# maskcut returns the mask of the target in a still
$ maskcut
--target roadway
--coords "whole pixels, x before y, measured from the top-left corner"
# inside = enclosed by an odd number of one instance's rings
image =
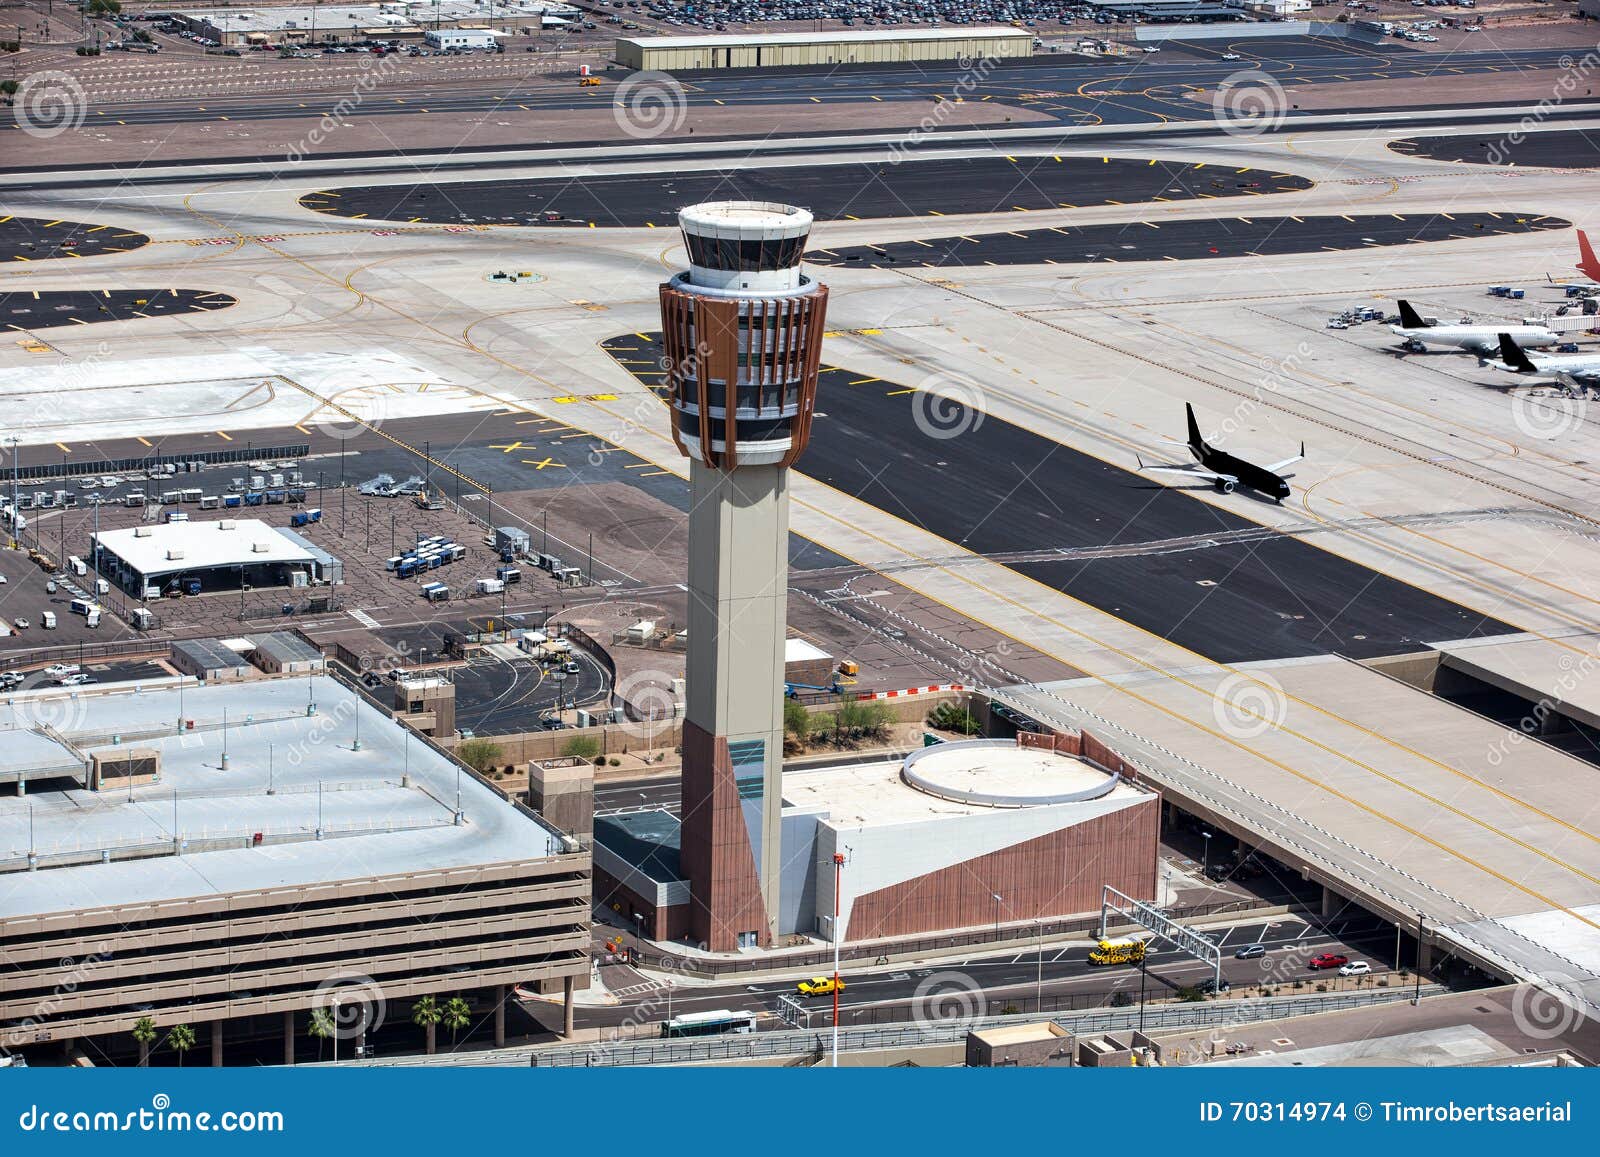
[[[840,1001],[841,1025],[909,1019],[914,1012],[937,1020],[955,1011],[979,1016],[1013,1002],[1020,1007],[1042,995],[1045,1010],[1102,1007],[1119,991],[1138,999],[1140,968],[1090,966],[1085,945],[1050,943],[1040,949],[1008,950],[873,968],[847,966],[840,971],[846,985]],[[1210,929],[1206,932],[1223,950],[1223,978],[1233,986],[1310,982],[1328,975],[1305,967],[1310,958],[1325,951],[1371,962],[1376,977],[1388,973],[1394,950],[1394,930],[1363,914],[1322,923],[1284,914]],[[578,1024],[584,1028],[667,1020],[672,1015],[722,1009],[774,1013],[781,997],[794,997],[813,1012],[813,1025],[827,1023],[831,997],[797,998],[794,978],[707,984],[674,980],[622,966],[605,966],[601,978],[620,1002],[615,1006],[580,1006]],[[1170,947],[1158,947],[1148,955],[1146,984],[1149,1000],[1169,999],[1183,987],[1198,984],[1213,975],[1211,966]],[[1268,946],[1264,957],[1239,961],[1232,953],[1257,941]],[[764,1028],[784,1027],[774,1016],[763,1023]]]
[[[1205,260],[1366,249],[1570,228],[1570,221],[1533,212],[1507,210],[1496,212],[1414,215],[1394,214],[1368,216],[1269,216],[1156,221],[1146,220],[1001,232],[974,232],[955,236],[812,250],[808,262],[823,267],[856,263],[873,268],[915,267],[942,268],[974,266],[1103,263],[1170,260]]]
[[[1252,169],[1227,170],[1198,164],[1135,159],[1068,156],[1014,158],[991,156],[921,160],[910,164],[858,163],[767,168],[726,168],[658,174],[616,173],[541,179],[344,187],[306,194],[299,199],[304,207],[339,217],[414,223],[625,226],[674,225],[676,209],[684,204],[731,199],[778,201],[805,206],[820,220],[1023,211],[1290,192],[1311,188],[1311,182],[1296,175]]]
[[[1007,567],[1209,660],[1234,662],[1336,653],[1362,658],[1420,650],[1428,641],[1508,633],[1514,628],[1189,495],[1182,489],[1089,456],[1057,441],[974,408],[976,391],[955,381],[951,397],[831,365],[821,373],[810,445],[795,471],[981,556],[1002,560]],[[652,385],[661,354],[656,334],[623,339],[634,356],[630,369]],[[1230,447],[1268,462],[1292,452],[1292,447]],[[1242,508],[1264,501],[1241,491],[1230,500]],[[1181,411],[1171,414],[1171,433],[1182,433]]]

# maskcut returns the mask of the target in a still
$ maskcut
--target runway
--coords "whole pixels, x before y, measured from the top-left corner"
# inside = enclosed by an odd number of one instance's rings
[[[643,227],[675,224],[676,210],[685,204],[732,199],[781,201],[805,206],[820,220],[1023,211],[1210,197],[1236,197],[1305,190],[1313,183],[1294,174],[1153,160],[1068,156],[937,158],[890,162],[720,169],[656,174],[622,173],[577,175],[548,179],[344,187],[301,196],[303,207],[338,217],[415,223]]]
[[[1510,633],[1514,628],[1185,494],[1182,490],[1089,456],[954,399],[834,366],[822,372],[810,445],[795,470],[977,555],[1000,558],[1011,569],[1215,662],[1234,663],[1335,653],[1361,659],[1417,651],[1430,641]],[[1290,448],[1228,446],[1239,453],[1270,454]],[[640,361],[662,356],[654,333]],[[1240,492],[1234,499],[1242,511],[1260,500]],[[976,402],[976,389],[957,384],[957,391]],[[1173,432],[1181,432],[1181,410],[1171,414]],[[1027,551],[1028,561],[1003,559]]]
[[[1569,51],[1555,48],[1500,51],[1419,52],[1406,46],[1282,38],[1256,42],[1242,38],[1226,45],[1189,44],[1134,58],[1091,59],[1065,53],[997,63],[982,75],[955,62],[922,62],[913,67],[873,65],[827,69],[739,71],[678,74],[669,84],[671,102],[687,109],[718,107],[768,108],[869,102],[930,104],[935,97],[999,101],[1068,124],[1128,124],[1212,118],[1211,101],[1186,99],[1195,88],[1209,88],[1246,70],[1295,84],[1424,79],[1442,72],[1485,73],[1557,68]],[[509,76],[495,86],[474,91],[414,83],[385,86],[354,110],[360,118],[479,113],[526,119],[532,128],[550,112],[607,108],[624,73],[605,74],[602,87],[582,90]],[[306,119],[332,112],[339,94],[307,92],[288,96],[266,93],[156,101],[95,101],[97,117],[118,126]]]
[[[1388,147],[1399,154],[1436,160],[1510,166],[1531,166],[1574,169],[1600,167],[1600,135],[1591,130],[1574,129],[1507,134],[1435,136],[1403,139],[1391,142]]]
[[[819,266],[951,268],[977,266],[1196,260],[1341,251],[1569,228],[1568,220],[1524,211],[1426,215],[1239,217],[1158,222],[1142,220],[1074,227],[979,233],[925,240],[813,250],[807,260]]]

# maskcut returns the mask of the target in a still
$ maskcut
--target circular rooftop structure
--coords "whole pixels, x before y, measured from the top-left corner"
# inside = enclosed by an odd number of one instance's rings
[[[680,226],[687,231],[709,236],[784,237],[809,234],[814,216],[807,210],[777,202],[729,200],[696,204],[679,210]]]
[[[1081,757],[1044,748],[1019,746],[1014,740],[983,740],[949,742],[923,748],[905,757],[900,777],[911,787],[936,797],[980,806],[1018,808],[1087,801],[1107,795],[1117,787],[1121,777]]]

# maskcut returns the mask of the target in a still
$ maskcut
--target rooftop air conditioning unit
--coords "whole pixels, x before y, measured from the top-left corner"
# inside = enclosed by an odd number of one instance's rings
[[[180,549],[169,549],[166,553],[166,558],[170,561],[177,561],[182,560],[185,556],[184,551]]]
[[[269,544],[264,542],[254,542],[251,548],[253,553],[268,553],[271,549]]]
[[[140,538],[151,537],[153,532],[153,528],[148,526],[139,526],[134,528],[134,533],[136,538]]]
[[[234,520],[223,520],[218,523],[218,529],[222,531],[226,531],[235,529],[237,524]]]

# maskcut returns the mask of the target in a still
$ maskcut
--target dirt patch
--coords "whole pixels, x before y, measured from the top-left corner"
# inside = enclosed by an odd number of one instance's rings
[[[543,551],[543,530],[547,527],[551,537],[586,552],[592,534],[598,576],[604,580],[612,571],[625,575],[634,583],[649,586],[682,582],[687,563],[687,516],[664,501],[626,483],[612,482],[569,487],[561,490],[513,492],[497,496],[497,503],[511,513],[513,521],[530,528],[532,550]],[[588,571],[587,560],[581,556],[562,560]]]

